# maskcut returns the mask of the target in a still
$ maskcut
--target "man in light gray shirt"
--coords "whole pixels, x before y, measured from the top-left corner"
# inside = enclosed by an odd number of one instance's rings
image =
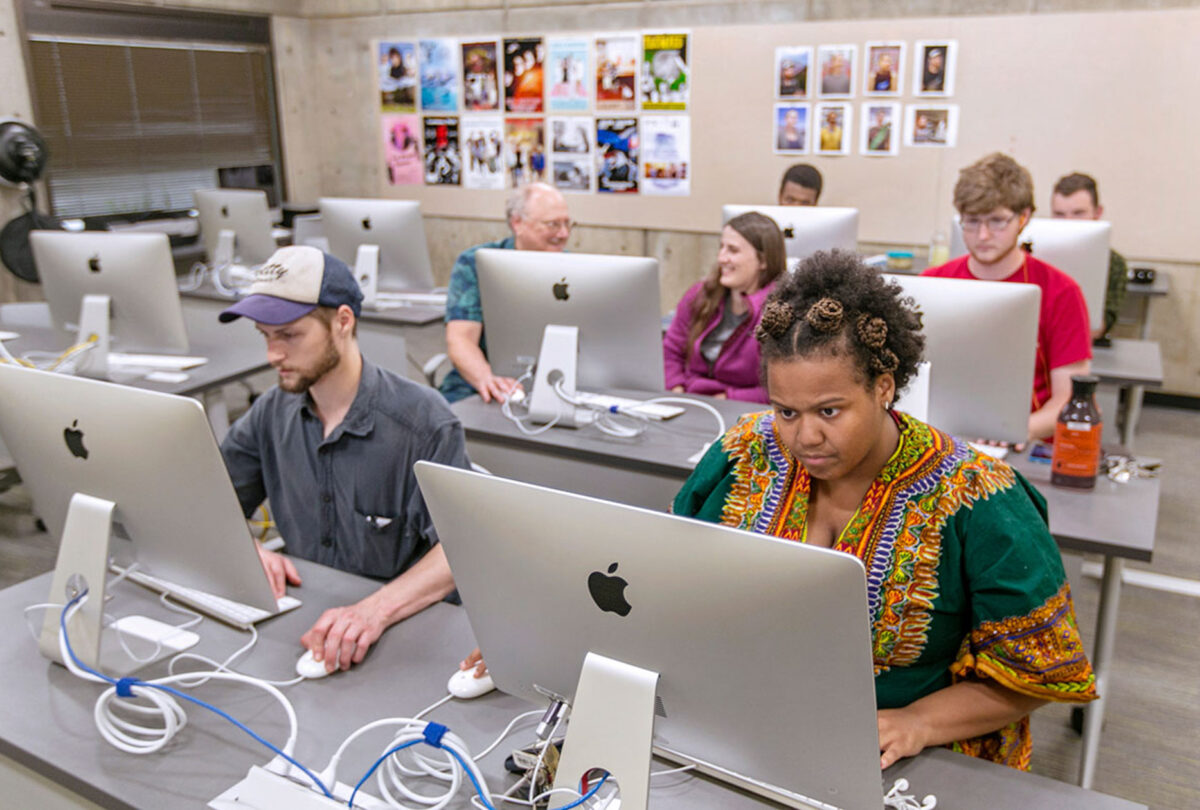
[[[380,368],[361,357],[355,334],[363,296],[345,263],[313,247],[289,247],[278,250],[260,269],[248,296],[220,313],[223,323],[246,315],[266,340],[268,359],[279,374],[279,384],[258,398],[223,440],[221,451],[243,509],[248,516],[268,497],[288,554],[385,582],[379,590],[356,604],[327,610],[300,640],[329,671],[358,663],[387,627],[449,595],[455,584],[412,471],[414,462],[423,459],[468,468],[463,429],[439,394]],[[263,563],[277,595],[301,581],[293,564],[283,555],[260,549]]]

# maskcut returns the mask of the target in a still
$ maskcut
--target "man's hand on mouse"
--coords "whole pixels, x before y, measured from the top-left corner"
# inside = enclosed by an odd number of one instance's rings
[[[340,669],[345,670],[362,661],[371,645],[379,638],[387,626],[383,612],[374,606],[374,594],[353,605],[329,609],[324,612],[310,630],[301,637],[301,643],[313,652],[314,658],[325,662],[327,670]]]
[[[483,659],[480,648],[476,647],[460,664],[460,670],[474,669],[474,677],[478,678],[482,677],[488,673],[488,669],[486,663]]]

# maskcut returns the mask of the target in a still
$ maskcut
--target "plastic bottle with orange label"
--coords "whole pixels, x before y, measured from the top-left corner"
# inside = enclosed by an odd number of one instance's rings
[[[1100,466],[1102,425],[1101,415],[1095,401],[1095,391],[1099,381],[1099,377],[1088,375],[1074,375],[1072,379],[1072,396],[1059,414],[1056,426],[1051,464],[1051,484],[1078,489],[1093,489]]]

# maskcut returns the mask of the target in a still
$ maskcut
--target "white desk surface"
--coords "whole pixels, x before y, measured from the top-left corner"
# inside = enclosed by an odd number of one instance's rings
[[[199,807],[242,778],[251,764],[266,764],[271,754],[233,727],[198,707],[188,707],[189,723],[165,753],[139,757],[122,753],[102,742],[92,720],[92,709],[101,687],[80,681],[38,654],[35,641],[22,626],[21,608],[47,598],[48,574],[0,591],[0,609],[10,622],[10,631],[0,636],[0,658],[6,662],[6,700],[0,706],[0,767],[4,756],[107,808]],[[354,670],[285,689],[300,718],[296,756],[309,767],[322,768],[338,743],[352,730],[376,718],[411,715],[445,695],[445,681],[474,642],[464,610],[441,603],[387,631],[362,664]],[[1053,807],[1068,810],[1132,810],[1140,805],[939,749],[899,763],[885,773],[888,783],[903,775],[916,793],[937,793],[940,807],[992,809],[1000,801],[1011,807]],[[325,608],[354,601],[377,588],[374,582],[298,560],[305,583],[297,592],[304,600],[302,608],[260,625],[261,641],[240,669],[248,673],[278,679],[288,678],[300,650],[298,638]],[[531,706],[498,691],[473,702],[454,701],[433,712],[430,718],[451,727],[473,750],[480,750],[513,717]],[[657,810],[770,807],[777,806],[689,774],[665,779],[651,791],[651,806]],[[258,689],[214,683],[193,691],[199,698],[213,701],[277,744],[286,736],[285,720],[278,703]],[[344,781],[356,781],[391,737],[385,730],[349,750],[339,774]],[[206,620],[199,628],[202,640],[196,652],[222,658],[245,641],[242,633]],[[126,583],[109,609],[119,614],[132,610],[174,622],[147,591]],[[503,755],[533,739],[527,727],[481,763],[493,790],[508,788],[512,778],[502,773]],[[466,792],[462,791],[450,807],[469,808]],[[151,668],[148,676],[161,675],[162,665]]]

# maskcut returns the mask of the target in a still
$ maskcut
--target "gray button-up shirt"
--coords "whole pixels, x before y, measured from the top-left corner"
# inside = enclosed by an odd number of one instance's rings
[[[248,517],[268,497],[276,524],[291,555],[380,580],[391,580],[416,563],[438,540],[413,471],[414,462],[424,459],[468,469],[463,428],[439,393],[381,369],[364,359],[360,386],[347,415],[327,438],[308,394],[285,393],[276,386],[258,398],[247,413],[232,426],[220,449],[244,512]]]

